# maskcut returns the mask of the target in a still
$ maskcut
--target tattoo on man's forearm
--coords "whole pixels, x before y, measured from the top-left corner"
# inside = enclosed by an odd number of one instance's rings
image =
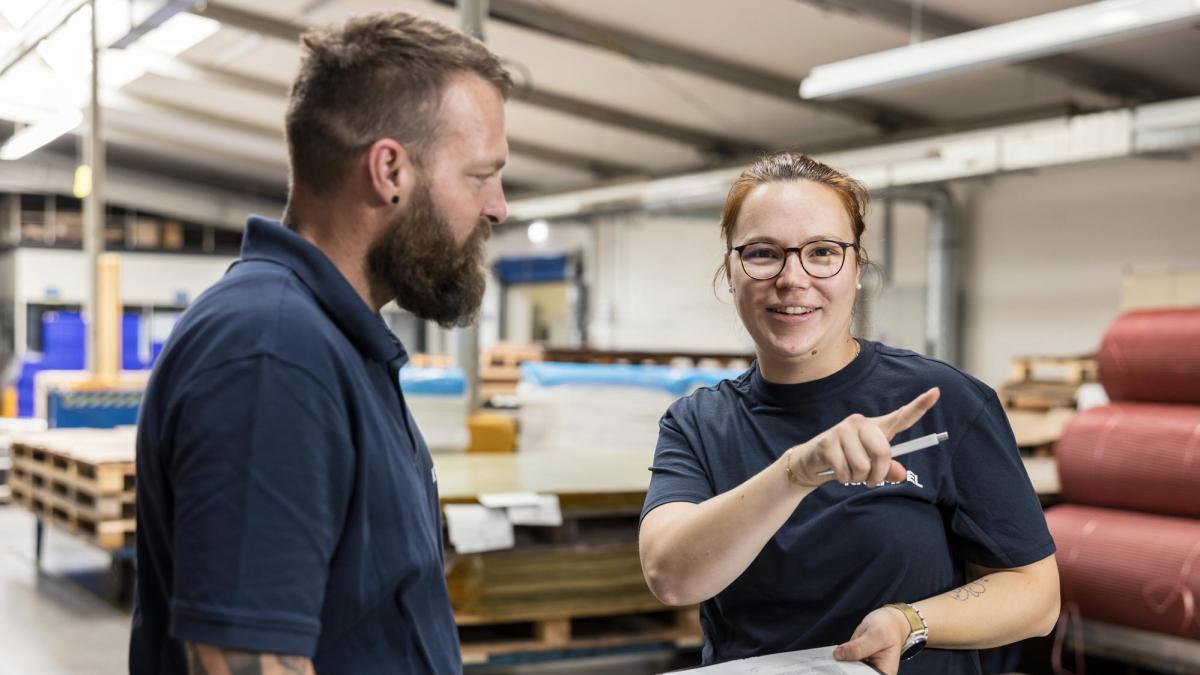
[[[970,582],[965,585],[950,591],[950,596],[957,601],[964,602],[972,598],[980,596],[986,592],[988,579],[982,577],[981,579]]]
[[[307,658],[296,656],[253,653],[225,650],[209,650],[204,657],[195,646],[187,644],[188,675],[214,675],[214,671],[205,664],[205,660],[216,660],[211,665],[225,667],[217,671],[226,670],[232,675],[262,675],[266,672],[276,672],[277,669],[283,672],[304,675],[310,672]],[[274,665],[278,668],[268,668]]]

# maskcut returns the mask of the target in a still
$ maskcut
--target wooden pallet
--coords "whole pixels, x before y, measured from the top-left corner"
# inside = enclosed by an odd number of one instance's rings
[[[545,616],[574,616],[658,610],[666,609],[649,591],[642,572],[635,537],[635,526],[630,525],[629,542],[531,545],[508,550],[455,556],[447,568],[447,582],[452,605],[457,614],[474,617],[482,623]]]
[[[543,351],[540,346],[511,343],[500,343],[480,354],[479,385],[480,398],[489,398],[496,395],[512,395],[516,393],[516,388],[520,378],[520,364],[529,361],[543,361]]]
[[[131,429],[111,430],[63,429],[16,436],[11,447],[12,463],[8,482],[13,500],[47,522],[86,539],[105,550],[117,550],[134,545],[136,516],[134,437]]]
[[[1066,383],[1022,382],[1013,382],[1004,385],[998,393],[1001,402],[1004,407],[1013,410],[1046,411],[1056,408],[1076,408],[1076,392],[1079,385]]]
[[[75,508],[70,501],[32,490],[23,484],[10,482],[9,487],[13,501],[27,508],[37,516],[69,532],[77,535],[91,542],[100,548],[112,551],[134,546],[136,537],[135,533],[136,523],[135,519],[108,520],[97,520],[82,510]]]
[[[1097,381],[1098,366],[1095,354],[1076,357],[1040,356],[1016,357],[1013,362],[1011,379],[1016,382],[1038,382],[1072,384],[1077,386],[1084,383]]]
[[[135,505],[136,494],[134,490],[108,494],[98,494],[92,491],[89,486],[67,480],[60,475],[42,470],[38,467],[18,463],[11,471],[10,482],[17,484],[34,493],[47,493],[52,497],[69,504],[71,509],[93,520],[113,520],[132,519],[136,516]]]
[[[455,360],[453,356],[444,354],[437,354],[415,353],[410,356],[409,365],[414,367],[431,368],[449,368],[455,366]]]
[[[588,650],[640,645],[667,644],[673,647],[695,647],[702,641],[697,608],[659,609],[616,614],[588,613],[540,617],[502,622],[484,622],[473,616],[456,614],[464,664],[485,664],[494,657],[524,653]]]
[[[22,436],[15,440],[11,450],[14,467],[20,465],[44,475],[56,477],[90,493],[98,495],[110,495],[131,492],[135,487],[134,445],[132,437],[125,434],[118,436],[101,435],[92,430],[80,434],[62,432],[75,430],[58,430],[35,436]]]

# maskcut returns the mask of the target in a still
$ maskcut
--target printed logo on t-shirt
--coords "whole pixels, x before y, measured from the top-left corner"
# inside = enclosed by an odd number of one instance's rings
[[[885,481],[876,486],[893,485],[899,485],[905,482],[911,483],[917,487],[923,489],[924,485],[919,482],[919,476],[911,470],[907,472],[905,481]],[[848,487],[855,486],[866,486],[867,482],[852,482],[843,484]]]

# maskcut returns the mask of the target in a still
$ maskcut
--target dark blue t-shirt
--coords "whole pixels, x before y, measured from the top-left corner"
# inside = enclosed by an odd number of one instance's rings
[[[888,603],[919,601],[963,585],[965,562],[996,568],[1014,568],[1041,560],[1055,551],[1039,503],[1022,463],[1007,419],[992,389],[947,364],[918,354],[862,340],[860,356],[836,374],[811,382],[786,386],[764,381],[756,365],[737,379],[699,390],[675,402],[663,416],[644,513],[670,501],[698,503],[738,486],[777,460],[788,447],[807,441],[855,412],[874,417],[892,411],[933,386],[941,387],[941,400],[912,428],[896,436],[894,443],[936,432],[949,432],[949,442],[901,458],[909,473],[906,481],[875,488],[828,482],[806,497],[743,574],[715,597],[701,604],[705,663],[843,643],[868,612]],[[977,652],[928,649],[900,666],[902,675],[980,672]]]
[[[137,443],[137,595],[129,667],[134,675],[186,674],[183,641],[240,650],[309,656],[321,675],[377,673],[453,673],[461,671],[459,644],[444,577],[438,495],[431,457],[399,390],[398,371],[408,358],[402,345],[319,249],[275,222],[250,218],[240,260],[183,314],[154,369],[141,410]]]

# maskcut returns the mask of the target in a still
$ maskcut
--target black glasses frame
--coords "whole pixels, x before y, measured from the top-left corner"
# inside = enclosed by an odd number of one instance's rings
[[[854,248],[857,255],[860,251],[860,246],[855,243],[850,243],[833,240],[813,240],[800,247],[784,247],[770,242],[758,241],[748,242],[730,249],[737,252],[744,272],[752,279],[764,281],[774,279],[780,275],[786,267],[787,258],[788,254],[795,252],[800,263],[806,274],[814,278],[831,278],[837,275],[844,267],[846,259],[846,249]],[[744,249],[753,245],[768,245],[784,252],[778,271],[767,277],[754,276],[747,268],[742,253]],[[827,275],[813,274],[804,264],[803,249],[816,244],[834,245],[841,248],[843,254],[841,264],[836,271]]]

